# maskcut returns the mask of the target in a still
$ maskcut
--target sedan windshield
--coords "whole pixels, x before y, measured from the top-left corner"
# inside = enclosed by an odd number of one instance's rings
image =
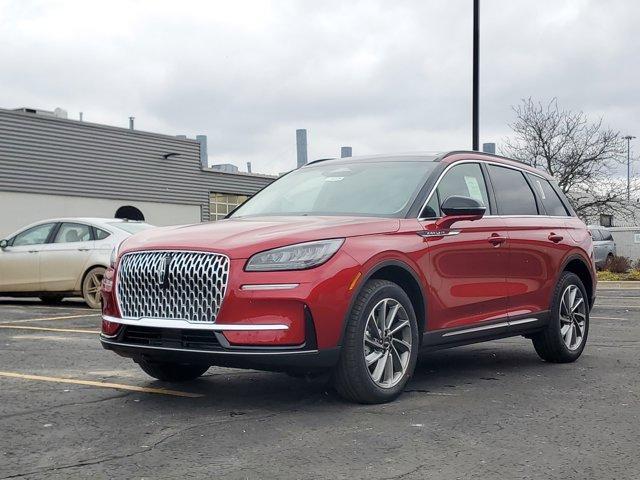
[[[280,215],[343,215],[397,217],[403,215],[410,206],[418,191],[435,167],[435,163],[427,161],[360,161],[348,163],[321,163],[296,170],[279,179],[257,194],[236,210],[232,217]]]

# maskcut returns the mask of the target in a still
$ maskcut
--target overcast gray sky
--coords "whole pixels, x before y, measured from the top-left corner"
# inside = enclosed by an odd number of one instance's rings
[[[244,170],[246,161],[253,162],[254,172],[277,173],[295,166],[295,128],[309,129],[309,158],[337,156],[341,145],[352,145],[355,154],[470,148],[472,0],[362,1],[187,1],[63,1],[1,0],[0,7],[0,107],[28,106],[49,109],[64,107],[74,119],[82,110],[87,121],[126,126],[130,115],[135,115],[138,129],[174,134],[208,134],[210,160],[214,163],[235,163]],[[509,133],[510,107],[524,97],[547,99],[557,96],[562,106],[600,116],[614,129],[640,136],[640,2],[629,0],[482,0],[481,5],[481,142],[498,141]]]

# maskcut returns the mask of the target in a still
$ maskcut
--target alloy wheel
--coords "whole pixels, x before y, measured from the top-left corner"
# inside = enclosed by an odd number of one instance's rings
[[[101,283],[104,275],[103,272],[96,269],[96,270],[90,272],[85,284],[86,285],[85,292],[85,299],[92,305],[90,306],[100,305],[101,299]]]
[[[560,334],[566,346],[569,350],[577,350],[581,345],[585,336],[586,322],[586,305],[584,297],[581,290],[575,285],[567,286],[562,295],[559,309],[560,325]]]
[[[410,360],[412,344],[411,326],[408,315],[404,307],[396,300],[392,298],[385,298],[377,303],[369,313],[364,333],[364,353],[365,361],[369,374],[376,385],[385,388],[392,388],[401,381],[407,369]]]

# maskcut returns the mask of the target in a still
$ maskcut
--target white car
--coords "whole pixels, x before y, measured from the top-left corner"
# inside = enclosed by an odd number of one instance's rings
[[[44,302],[54,304],[59,302],[65,297],[81,295],[91,308],[100,308],[101,302],[100,286],[105,270],[109,266],[111,253],[114,247],[132,234],[153,227],[147,223],[117,219],[89,218],[60,218],[42,221],[29,225],[0,241],[0,296],[39,296]]]

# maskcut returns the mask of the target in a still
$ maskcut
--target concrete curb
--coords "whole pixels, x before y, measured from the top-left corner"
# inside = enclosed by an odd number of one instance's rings
[[[620,289],[640,290],[640,281],[598,281],[597,286],[597,290]]]

